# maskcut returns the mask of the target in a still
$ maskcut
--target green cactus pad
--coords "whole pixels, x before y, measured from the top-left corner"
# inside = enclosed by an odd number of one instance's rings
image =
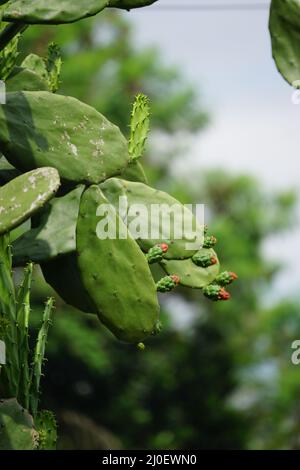
[[[15,398],[0,401],[0,450],[32,450],[36,449],[38,442],[38,434],[34,428],[33,420],[30,414],[25,409],[20,406]]]
[[[38,74],[31,70],[25,68],[19,67],[15,67],[6,83],[6,91],[10,93],[11,92],[24,91],[48,91],[48,86],[46,81],[41,78]]]
[[[81,1],[68,0],[13,0],[6,9],[3,17],[4,21],[13,22],[22,22],[28,24],[60,24],[73,22],[96,14],[105,8],[108,4],[110,0],[79,0]]]
[[[191,259],[186,260],[164,260],[160,263],[166,273],[170,275],[175,274],[179,276],[180,280],[180,284],[187,287],[200,289],[212,283],[218,274],[220,269],[220,265],[219,262],[216,264],[207,268],[202,268],[195,265]],[[204,249],[204,248],[198,251],[202,254],[211,254],[217,258],[216,253],[211,249]]]
[[[13,166],[22,171],[26,171],[43,166],[51,166],[57,169],[63,179],[76,182],[98,183],[113,175],[118,174],[128,165],[129,158],[126,140],[119,129],[94,109],[74,98],[60,95],[55,95],[49,92],[23,92],[7,93],[7,104],[0,107],[0,149]]]
[[[97,310],[83,285],[77,261],[77,257],[75,252],[73,252],[47,262],[41,264],[41,268],[46,281],[66,303],[85,313],[92,313],[96,314]]]
[[[52,199],[42,210],[34,220],[34,228],[23,234],[13,242],[13,260],[14,266],[21,266],[31,261],[38,263],[44,262],[70,252],[75,251],[76,245],[75,237],[76,225],[78,215],[80,198],[84,188],[83,184],[79,186],[62,197]]]
[[[295,87],[300,88],[300,43],[299,39],[300,35],[300,4],[299,0],[272,0],[271,6],[269,27],[271,36],[273,57],[277,67],[282,76],[291,84],[298,81]]]
[[[53,168],[46,168],[37,169],[19,176],[0,188],[0,234],[6,233],[21,224],[30,217],[38,210],[50,199],[54,196],[60,184],[58,172]]]
[[[148,183],[146,174],[140,162],[138,161],[133,161],[128,164],[128,165],[120,175],[120,179],[121,178],[128,181],[140,182],[146,184]]]
[[[77,241],[78,261],[83,283],[98,311],[100,321],[108,327],[119,340],[137,344],[154,332],[158,320],[159,308],[155,285],[145,257],[127,231],[125,226],[111,207],[108,215],[117,222],[116,239],[99,239],[99,229],[100,217],[96,215],[98,209],[103,204],[110,205],[98,186],[93,185],[84,192],[81,199],[77,229]],[[123,240],[120,237],[121,232],[127,236]]]
[[[146,213],[140,212],[139,218],[145,226],[148,232],[148,238],[138,238],[137,242],[145,253],[156,244],[165,243],[169,245],[168,251],[165,255],[165,259],[185,259],[190,257],[197,252],[197,249],[187,249],[189,244],[195,240],[195,234],[189,232],[180,239],[174,239],[174,234],[178,228],[179,230],[182,224],[177,222],[176,216],[181,216],[187,228],[189,221],[191,226],[196,228],[200,243],[203,242],[203,233],[202,228],[191,212],[175,199],[166,193],[152,188],[142,183],[130,182],[115,178],[111,178],[100,185],[105,196],[114,206],[118,210],[120,196],[126,196],[129,208],[134,209],[133,205],[141,205],[146,209]],[[159,204],[163,204],[170,208],[174,205],[176,217],[171,217],[170,227],[171,227],[170,233],[165,233],[165,238],[164,235],[161,220],[165,220],[165,217],[160,217],[157,224],[153,217],[148,218],[148,214],[151,214],[151,207]],[[151,238],[151,233],[154,229],[158,233],[158,238]],[[128,228],[130,232],[130,221],[128,217]]]

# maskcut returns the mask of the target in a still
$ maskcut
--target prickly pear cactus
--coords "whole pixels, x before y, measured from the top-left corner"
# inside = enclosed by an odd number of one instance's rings
[[[33,215],[38,210],[50,199],[54,196],[60,185],[60,179],[57,170],[53,168],[49,168],[45,167],[29,172],[14,179],[0,188],[0,235],[11,230]]]
[[[13,399],[0,400],[0,450],[33,450],[37,448],[38,442],[38,434],[34,427],[33,418],[26,410],[19,405],[16,399],[12,398]]]

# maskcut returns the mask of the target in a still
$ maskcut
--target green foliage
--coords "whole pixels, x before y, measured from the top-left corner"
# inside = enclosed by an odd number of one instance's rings
[[[46,67],[48,74],[48,81],[49,87],[52,92],[56,92],[59,87],[59,81],[61,73],[62,62],[60,49],[58,45],[54,43],[50,43],[48,47],[48,56],[46,62]]]

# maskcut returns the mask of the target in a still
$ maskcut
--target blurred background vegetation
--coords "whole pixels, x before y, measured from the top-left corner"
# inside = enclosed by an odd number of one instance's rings
[[[92,105],[121,127],[127,136],[131,104],[136,93],[142,91],[150,97],[152,106],[152,132],[144,162],[151,185],[167,190],[184,203],[206,203],[209,229],[219,239],[218,248],[223,268],[238,272],[239,280],[232,288],[233,299],[225,304],[207,302],[200,293],[182,289],[161,298],[164,329],[160,337],[148,342],[146,350],[141,352],[130,346],[116,342],[93,316],[85,315],[67,306],[56,296],[56,313],[48,345],[48,356],[43,383],[42,407],[54,410],[58,417],[60,438],[59,447],[66,449],[165,449],[300,448],[300,407],[299,402],[300,382],[297,368],[290,361],[290,346],[300,330],[300,306],[291,300],[267,309],[265,300],[272,287],[272,283],[281,266],[265,259],[263,249],[266,237],[289,229],[293,224],[296,201],[296,194],[267,192],[253,177],[232,175],[225,171],[196,172],[187,180],[172,174],[172,160],[180,154],[184,160],[189,135],[209,125],[209,112],[203,108],[199,94],[178,69],[166,66],[158,51],[152,48],[136,48],[134,32],[123,16],[113,12],[93,19],[62,27],[32,27],[22,38],[22,49],[44,55],[49,42],[54,41],[62,46],[63,62],[61,93],[72,95]],[[45,283],[37,268],[34,289],[34,319],[38,321],[44,297],[54,294]]]

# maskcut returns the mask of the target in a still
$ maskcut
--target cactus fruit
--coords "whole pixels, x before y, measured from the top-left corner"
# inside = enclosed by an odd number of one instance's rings
[[[112,124],[96,110],[74,98],[42,91],[40,92],[21,92],[7,93],[7,103],[0,106],[0,149],[12,165],[22,171],[27,171],[38,167],[49,166],[56,168],[63,179],[76,182],[97,183],[119,173],[127,166],[129,159],[126,140],[118,128]]]
[[[225,301],[230,299],[230,294],[222,287],[218,285],[212,284],[203,288],[203,294],[208,298],[215,301],[223,300]]]
[[[296,82],[299,88],[300,66],[300,48],[299,44],[300,24],[300,2],[293,0],[272,0],[270,12],[270,16],[269,27],[271,36],[273,57],[277,67],[282,76],[292,85]]]
[[[157,291],[163,293],[170,292],[175,289],[175,287],[179,285],[180,283],[180,279],[178,275],[172,274],[174,275],[167,276],[161,279],[157,282],[156,287]]]
[[[207,252],[205,253],[201,250],[194,255],[193,255],[192,259],[193,263],[200,267],[205,268],[212,266],[218,263],[218,261],[215,255]]]
[[[53,168],[46,168],[37,169],[19,176],[0,188],[0,234],[6,233],[19,225],[31,216],[45,204],[48,200],[54,196],[60,184],[58,172]]]
[[[183,286],[197,289],[201,289],[206,286],[212,283],[215,279],[219,272],[220,267],[219,262],[215,264],[205,268],[200,267],[193,263],[192,259],[182,260],[169,260],[163,259],[160,264],[167,274],[177,273],[180,279],[180,284]],[[209,250],[204,248],[199,251],[202,255],[217,257],[215,253],[212,249]]]
[[[64,196],[52,199],[38,214],[34,219],[34,225],[32,229],[26,232],[14,241],[12,245],[14,266],[21,266],[31,261],[38,263],[47,261],[53,258],[59,257],[65,254],[75,251],[76,245],[75,236],[79,207],[79,203],[81,195],[84,189],[84,185],[80,185],[68,193]]]
[[[233,282],[238,279],[238,277],[236,273],[232,272],[224,271],[217,276],[215,280],[215,283],[221,286],[225,286],[229,285]]]
[[[107,238],[100,240],[98,234],[99,217],[96,215],[98,207],[109,203],[98,186],[92,184],[83,194],[81,198],[76,237],[77,243],[78,263],[83,283],[98,312],[99,320],[113,332],[118,339],[136,344],[143,341],[146,337],[152,334],[158,321],[159,308],[154,281],[144,256],[128,233],[126,238],[120,238],[120,231],[126,233],[126,227],[114,212],[108,215],[117,218],[117,228],[116,239]]]
[[[167,252],[169,247],[168,246],[166,243],[161,243],[163,244],[159,244],[151,248],[146,255],[147,260],[149,264],[153,264],[162,261],[163,258],[165,253]]]
[[[212,248],[217,244],[217,240],[216,237],[212,236],[206,236],[204,239],[203,248]]]
[[[38,434],[34,427],[33,418],[24,408],[20,406],[15,398],[4,400],[0,400],[0,450],[36,450],[38,443]]]
[[[137,225],[142,226],[146,236],[141,235],[136,241],[145,253],[156,244],[166,242],[169,246],[168,252],[165,255],[166,259],[183,259],[188,258],[197,252],[198,248],[192,249],[190,247],[191,242],[198,242],[195,244],[201,246],[203,242],[203,228],[197,221],[192,212],[172,197],[166,193],[152,188],[146,185],[141,183],[125,181],[118,178],[111,178],[100,185],[101,189],[106,197],[114,207],[118,210],[119,206],[119,198],[125,195],[128,206],[128,214],[137,217]],[[128,215],[127,222],[128,230],[131,231],[130,218]]]

